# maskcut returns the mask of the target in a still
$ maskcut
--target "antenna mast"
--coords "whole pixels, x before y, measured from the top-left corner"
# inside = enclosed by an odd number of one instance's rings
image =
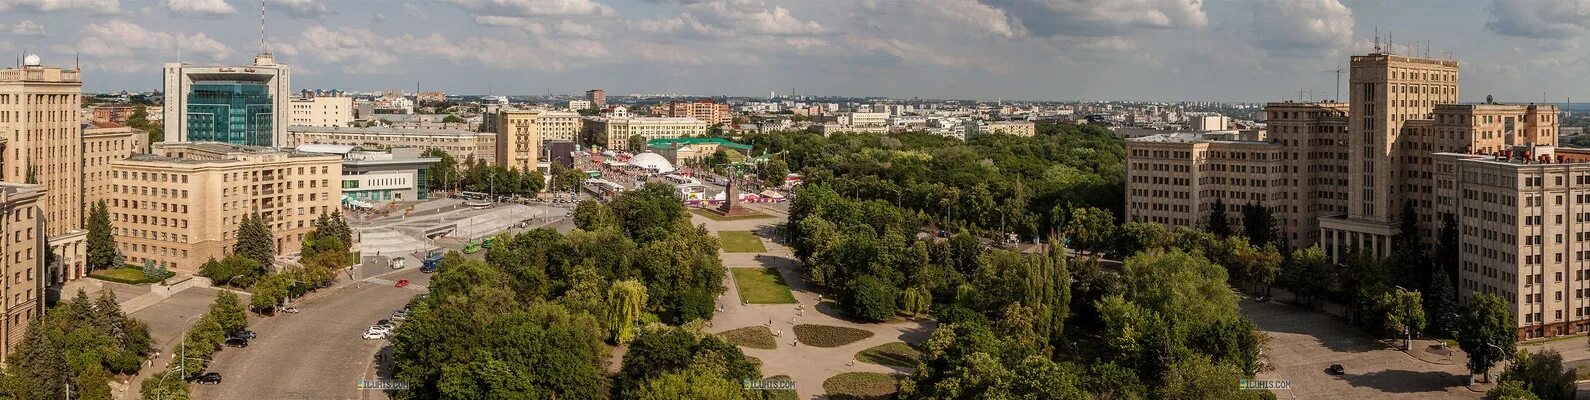
[[[1381,53],[1380,35],[1378,31],[1378,25],[1375,29],[1374,44],[1373,51],[1376,53]]]
[[[266,42],[266,33],[265,29],[266,21],[266,15],[265,2],[261,0],[260,5],[259,50],[259,54],[269,54]]]

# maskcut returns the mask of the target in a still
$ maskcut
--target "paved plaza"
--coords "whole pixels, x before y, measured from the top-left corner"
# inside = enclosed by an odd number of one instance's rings
[[[805,282],[789,247],[768,238],[777,238],[774,225],[783,222],[785,217],[782,204],[757,204],[750,207],[771,216],[767,218],[727,221],[714,221],[696,214],[693,222],[706,225],[709,231],[755,231],[762,240],[768,251],[760,253],[720,253],[727,268],[773,268],[779,272],[794,294],[798,304],[742,304],[734,280],[725,276],[727,289],[718,302],[725,310],[715,314],[708,332],[722,332],[745,327],[766,325],[772,319],[772,330],[782,330],[784,334],[777,338],[778,347],[773,350],[741,348],[747,355],[758,358],[762,363],[761,369],[764,376],[788,375],[794,382],[800,398],[816,398],[825,393],[822,384],[828,378],[844,372],[874,372],[907,375],[908,369],[872,364],[853,360],[857,352],[882,344],[901,341],[915,344],[926,340],[936,325],[933,321],[901,319],[886,323],[860,323],[846,320],[830,298],[818,305],[819,290]],[[873,336],[847,345],[831,348],[790,344],[794,337],[793,326],[798,324],[817,324],[856,328],[874,332]],[[804,313],[797,310],[797,306],[804,306]]]
[[[1447,399],[1480,398],[1482,393],[1473,392],[1464,386],[1468,377],[1462,352],[1452,351],[1449,356],[1428,352],[1431,341],[1416,341],[1414,352],[1405,353],[1339,320],[1323,314],[1276,302],[1260,303],[1243,299],[1241,309],[1269,339],[1263,352],[1275,370],[1258,374],[1257,379],[1290,381],[1292,390],[1276,390],[1279,399]],[[1346,374],[1339,376],[1327,374],[1326,370],[1332,363],[1345,366]]]

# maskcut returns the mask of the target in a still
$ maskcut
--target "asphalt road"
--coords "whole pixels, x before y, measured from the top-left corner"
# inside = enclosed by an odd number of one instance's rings
[[[259,335],[247,348],[227,348],[216,354],[209,371],[223,373],[223,383],[216,385],[192,385],[194,399],[386,399],[384,392],[360,390],[355,386],[361,378],[377,378],[375,355],[389,348],[387,340],[366,340],[359,337],[368,327],[404,305],[427,285],[429,275],[420,273],[417,267],[320,293],[295,304],[302,311],[298,314],[280,314],[256,319],[251,328]],[[391,282],[409,278],[411,285],[404,288],[392,287]]]

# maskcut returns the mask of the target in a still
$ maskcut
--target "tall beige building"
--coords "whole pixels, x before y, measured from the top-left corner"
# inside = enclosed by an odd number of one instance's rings
[[[630,147],[629,139],[637,134],[646,141],[654,139],[671,139],[704,136],[707,132],[708,124],[704,121],[689,117],[625,117],[588,120],[589,130],[598,136],[605,137],[609,148],[618,149],[626,149]]]
[[[340,127],[350,126],[354,119],[354,111],[353,98],[344,96],[315,96],[304,98],[294,98],[287,101],[290,111],[288,132],[289,136],[293,126]]]
[[[51,277],[80,276],[85,273],[86,233],[83,229],[81,170],[82,160],[82,128],[80,124],[81,92],[81,71],[42,66],[37,56],[29,55],[21,68],[0,69],[0,134],[6,141],[0,156],[0,180],[18,183],[38,183],[44,192],[37,205],[42,208],[46,228],[43,233],[56,257],[57,264],[50,267],[59,271]]]
[[[312,231],[315,219],[324,213],[335,211],[340,201],[342,158],[336,155],[303,153],[211,142],[207,143],[165,143],[153,145],[151,154],[142,154],[112,163],[114,191],[110,207],[113,230],[126,261],[133,264],[152,263],[178,271],[195,272],[209,258],[220,259],[231,253],[237,238],[237,231],[244,218],[257,210],[272,230],[278,255],[297,252],[304,235]]]
[[[1155,135],[1127,140],[1127,218],[1183,226],[1200,226],[1216,198],[1230,207],[1228,214],[1241,217],[1237,207],[1254,202],[1270,209],[1293,246],[1320,245],[1333,262],[1342,262],[1354,250],[1382,257],[1389,256],[1406,206],[1421,236],[1433,241],[1448,216],[1455,221],[1460,237],[1458,290],[1464,302],[1477,293],[1497,294],[1506,299],[1517,314],[1520,339],[1584,332],[1590,321],[1590,210],[1590,166],[1590,149],[1558,148],[1559,109],[1553,105],[1481,103],[1457,104],[1458,62],[1378,53],[1352,57],[1350,103],[1270,103],[1265,110],[1268,133],[1264,141],[1211,140],[1201,135]]]
[[[0,283],[0,293],[4,306],[4,320],[0,327],[0,362],[12,352],[14,345],[21,341],[31,320],[44,314],[44,303],[41,299],[45,289],[45,281],[39,276],[45,268],[44,237],[45,221],[37,202],[43,198],[44,193],[40,185],[0,182],[0,257],[0,270],[4,283]]]
[[[134,154],[143,153],[146,145],[147,135],[143,132],[126,126],[84,125],[83,134],[82,178],[83,182],[82,208],[86,219],[88,212],[95,203],[102,200],[108,201],[113,196],[112,163],[128,158]]]
[[[497,121],[496,164],[521,171],[534,171],[538,165],[539,151],[541,143],[541,129],[540,120],[542,115],[542,111],[532,111],[512,110],[499,112]]]
[[[538,122],[540,126],[541,142],[558,141],[577,141],[580,133],[583,129],[583,119],[577,112],[548,110],[542,111]]]

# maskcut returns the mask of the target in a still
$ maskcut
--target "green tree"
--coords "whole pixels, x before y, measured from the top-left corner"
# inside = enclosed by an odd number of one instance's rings
[[[1423,305],[1420,292],[1397,287],[1393,290],[1385,292],[1378,301],[1382,310],[1386,313],[1384,329],[1389,332],[1400,333],[1405,337],[1404,350],[1412,350],[1412,335],[1423,328],[1426,322]]]
[[[777,187],[783,184],[786,177],[790,171],[788,165],[784,160],[778,158],[774,158],[759,165],[757,170],[758,178],[766,185],[772,187]]]
[[[1518,382],[1526,389],[1541,400],[1573,400],[1577,389],[1575,369],[1564,369],[1561,355],[1553,350],[1543,350],[1537,354],[1521,350],[1500,376],[1502,382]]]
[[[621,344],[629,342],[634,336],[635,325],[647,301],[646,287],[640,282],[633,280],[617,281],[608,289],[607,300],[608,307],[606,315],[608,325],[612,332],[609,338],[612,342]]]
[[[461,176],[458,162],[450,153],[438,148],[427,148],[420,157],[435,158],[441,159],[427,167],[428,188],[432,190],[451,190],[458,186]]]
[[[642,331],[631,343],[624,357],[620,371],[615,380],[614,393],[637,395],[645,392],[642,388],[662,376],[672,373],[692,371],[715,371],[715,377],[733,382],[739,382],[746,379],[757,379],[761,377],[757,361],[744,355],[740,349],[718,337],[690,331],[681,328],[654,326]]]
[[[627,150],[632,153],[639,153],[645,150],[647,145],[645,137],[638,134],[634,134],[627,138],[628,142]]]
[[[1471,297],[1467,308],[1458,326],[1457,339],[1459,346],[1469,356],[1468,367],[1472,374],[1484,374],[1485,381],[1489,382],[1489,369],[1498,362],[1514,353],[1516,345],[1517,320],[1503,299],[1495,295],[1476,293]]]
[[[156,373],[144,379],[140,386],[139,392],[142,399],[149,400],[190,400],[187,383],[185,377],[177,376],[176,370],[168,370]]]
[[[1333,279],[1330,275],[1329,264],[1322,249],[1317,245],[1292,252],[1290,257],[1286,259],[1279,278],[1283,286],[1287,287],[1303,304],[1312,306],[1329,293]]]
[[[1113,215],[1102,209],[1087,207],[1071,210],[1069,219],[1065,228],[1066,237],[1071,239],[1071,246],[1090,253],[1107,249],[1114,237],[1115,223]]]
[[[1438,337],[1452,337],[1455,333],[1460,311],[1457,302],[1457,295],[1444,271],[1437,270],[1431,283],[1431,291],[1424,298],[1425,313],[1428,317],[1427,331]]]
[[[1498,386],[1493,388],[1485,393],[1484,400],[1542,400],[1526,388],[1522,382],[1516,381],[1503,381]]]
[[[1278,233],[1274,217],[1270,209],[1256,202],[1251,202],[1241,207],[1244,234],[1254,246],[1263,246],[1274,243],[1283,237]]]
[[[101,200],[94,203],[90,211],[87,227],[87,250],[88,256],[87,265],[90,270],[99,270],[117,267],[123,263],[115,242],[105,201]]]
[[[442,123],[458,123],[462,124],[467,122],[466,120],[456,115],[450,114],[443,118]]]
[[[1210,213],[1206,222],[1207,230],[1219,237],[1223,238],[1231,234],[1230,219],[1227,214],[1226,206],[1222,199],[1217,197],[1210,208]]]
[[[617,226],[617,221],[612,209],[605,204],[595,200],[584,200],[577,205],[574,211],[574,220],[576,227],[589,231],[594,231],[609,226]]]
[[[646,381],[640,386],[629,391],[623,398],[639,400],[662,400],[685,399],[716,400],[733,400],[750,399],[741,383],[724,378],[722,373],[709,365],[692,365],[684,370],[666,373]]]
[[[253,260],[262,266],[272,266],[276,253],[275,242],[269,227],[260,214],[256,211],[245,217],[237,231],[237,238],[234,253],[242,255]]]
[[[1128,257],[1142,250],[1156,248],[1162,249],[1171,246],[1174,237],[1162,224],[1133,221],[1121,225],[1116,231],[1116,237],[1113,239],[1111,253],[1113,257],[1119,259]]]
[[[1418,228],[1418,215],[1413,207],[1412,201],[1405,203],[1398,219],[1398,232],[1392,239],[1392,249],[1386,261],[1388,275],[1392,278],[1393,284],[1419,291],[1427,291],[1431,277],[1431,261],[1426,253],[1425,244]]]
[[[247,318],[246,309],[237,295],[227,290],[222,290],[210,308],[208,314],[213,317],[222,330],[227,333],[236,333],[247,327]]]
[[[848,284],[841,300],[844,307],[851,314],[864,319],[874,321],[885,321],[893,317],[897,311],[897,303],[898,291],[896,287],[874,276],[865,275],[853,280]]]

